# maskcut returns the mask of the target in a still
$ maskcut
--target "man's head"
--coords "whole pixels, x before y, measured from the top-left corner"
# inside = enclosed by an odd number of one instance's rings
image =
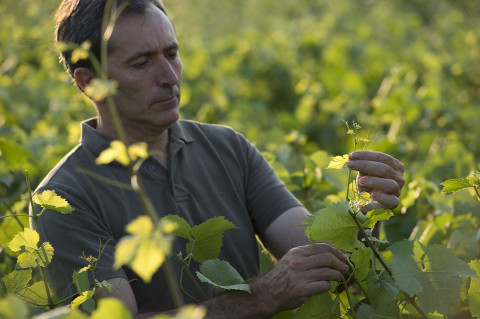
[[[100,60],[100,51],[102,35],[102,25],[104,17],[106,3],[110,1],[113,5],[122,10],[121,15],[132,14],[130,13],[143,14],[149,6],[153,5],[165,13],[164,8],[160,0],[63,0],[56,14],[56,41],[60,42],[80,45],[86,41],[91,42],[91,50],[97,60]],[[72,50],[61,52],[61,59],[65,66],[69,74],[73,77],[74,71],[77,67],[87,67],[92,69],[92,65],[88,59],[84,59],[74,63],[71,62]]]

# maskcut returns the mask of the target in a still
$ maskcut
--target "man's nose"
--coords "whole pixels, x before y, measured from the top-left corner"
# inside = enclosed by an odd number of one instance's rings
[[[175,85],[179,85],[179,74],[176,73],[180,71],[176,69],[179,68],[174,64],[176,63],[164,58],[162,58],[160,64],[158,67],[157,82],[158,85],[163,87],[167,86],[170,87]]]

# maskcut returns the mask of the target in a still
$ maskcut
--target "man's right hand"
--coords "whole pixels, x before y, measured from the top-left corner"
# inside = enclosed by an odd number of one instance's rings
[[[263,276],[250,283],[252,289],[252,293],[260,297],[262,304],[274,313],[289,309],[294,309],[302,305],[311,296],[327,292],[331,286],[330,281],[341,281],[344,275],[348,272],[349,268],[346,262],[347,258],[340,250],[327,243],[315,243],[293,248],[286,253],[272,270]]]

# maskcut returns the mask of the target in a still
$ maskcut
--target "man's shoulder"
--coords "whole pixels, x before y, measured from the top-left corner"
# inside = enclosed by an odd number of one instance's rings
[[[86,151],[82,144],[76,146],[59,161],[50,171],[38,186],[36,190],[37,191],[54,186],[68,185],[72,180],[78,180],[78,167],[84,167],[88,168],[89,164],[88,163],[92,161]]]
[[[245,139],[242,134],[236,131],[231,127],[226,125],[205,123],[189,120],[181,120],[177,122],[179,128],[182,130],[184,134],[188,134],[193,139],[200,137],[206,137],[211,140],[222,141],[244,140]]]

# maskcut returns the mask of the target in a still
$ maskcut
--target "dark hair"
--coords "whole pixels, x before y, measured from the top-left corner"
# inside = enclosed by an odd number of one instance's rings
[[[91,45],[90,49],[96,59],[100,60],[100,51],[102,35],[102,26],[106,3],[108,0],[63,0],[56,14],[56,29],[55,34],[57,42],[80,45],[86,41],[90,41]],[[132,13],[140,14],[144,13],[149,6],[152,5],[158,8],[166,14],[163,6],[160,0],[111,0],[113,5],[122,10],[121,15]],[[74,71],[77,67],[86,67],[93,68],[89,59],[82,59],[72,64],[72,49],[69,45],[67,49],[60,51],[60,58],[69,74],[73,77]]]

